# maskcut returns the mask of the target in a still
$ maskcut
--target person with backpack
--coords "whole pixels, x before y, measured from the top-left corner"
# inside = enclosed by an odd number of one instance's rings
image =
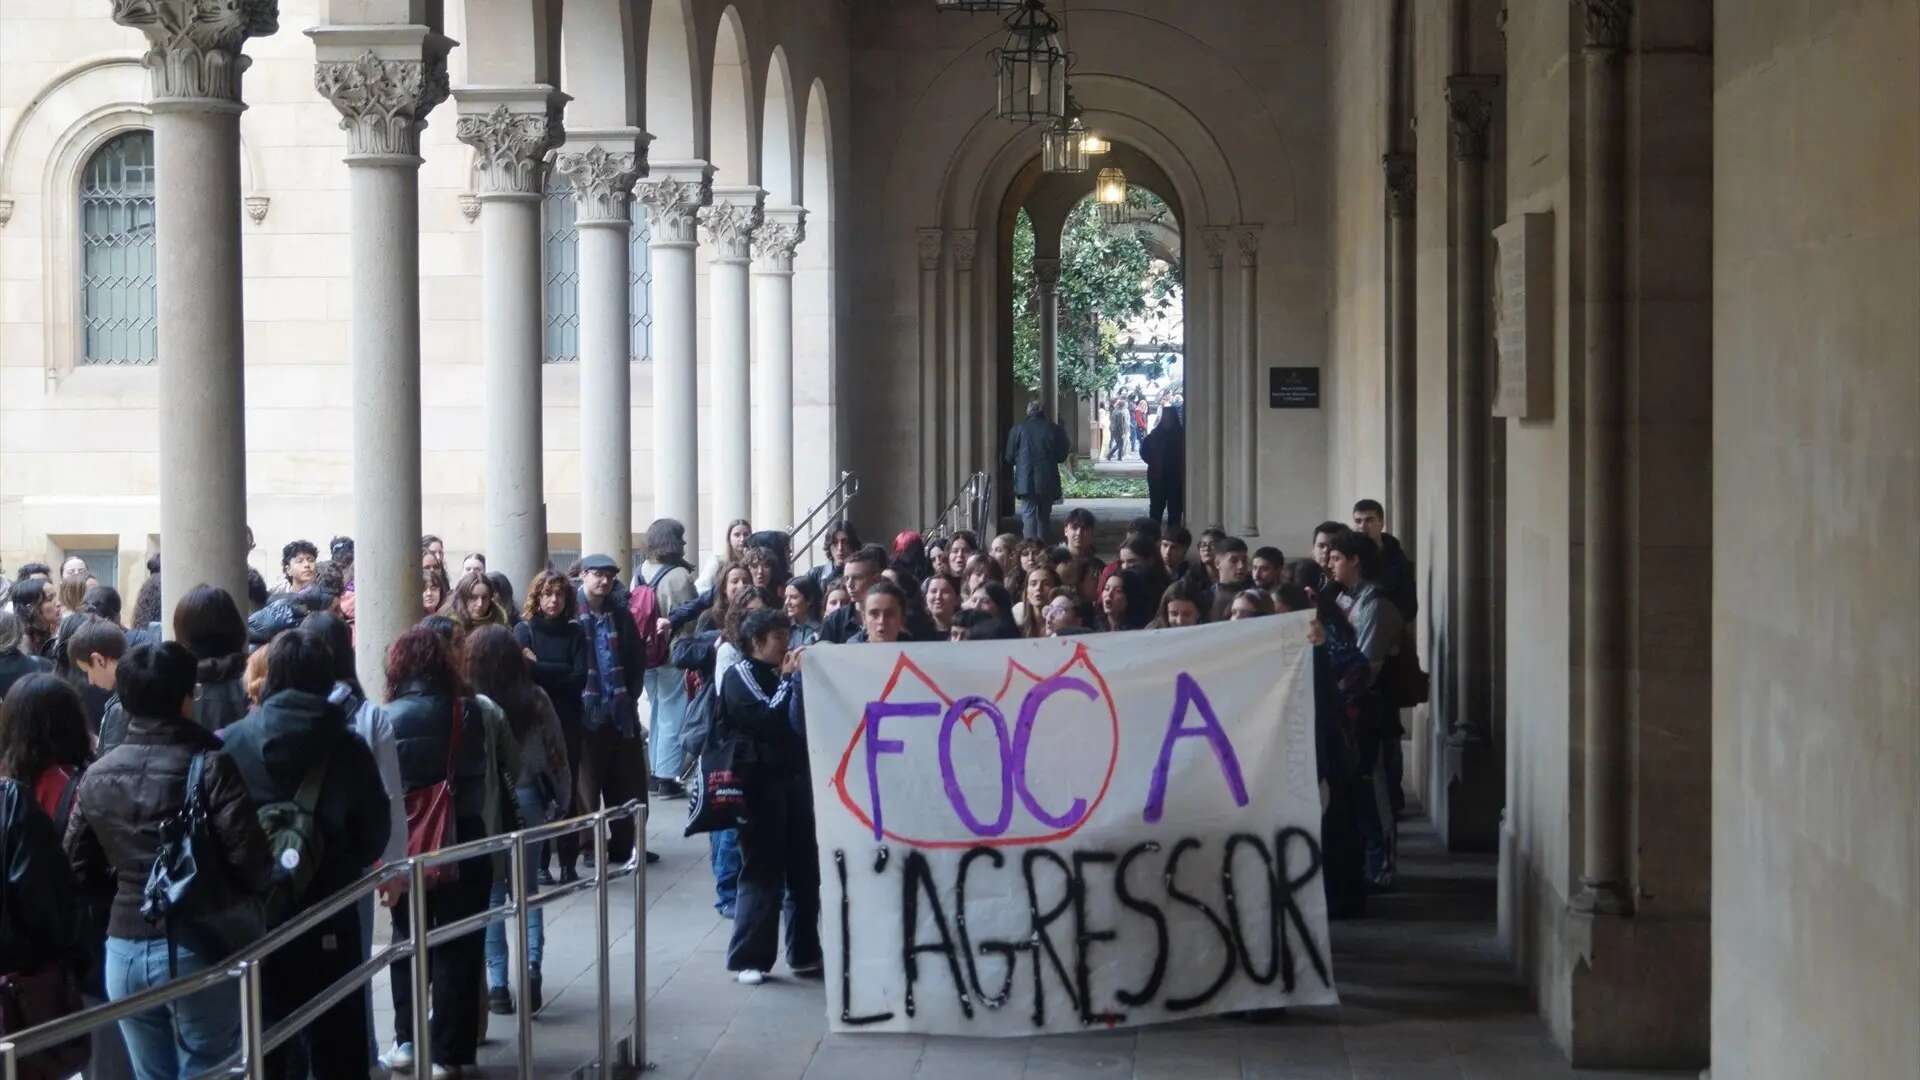
[[[236,765],[256,806],[276,869],[267,899],[268,924],[277,926],[357,880],[384,855],[391,832],[391,806],[371,749],[356,736],[344,711],[329,698],[335,684],[333,651],[322,636],[298,630],[281,634],[267,649],[267,671],[259,709],[222,732],[226,753]],[[362,961],[359,908],[349,906],[286,944],[267,960],[264,1017],[270,1025],[321,993]],[[366,1075],[364,987],[316,1017],[296,1037],[317,1080]],[[284,1044],[268,1056],[268,1075],[287,1078],[293,1045]]]
[[[645,648],[646,667],[643,678],[649,706],[650,764],[649,793],[673,799],[685,795],[680,779],[686,764],[680,745],[690,699],[680,671],[669,663],[670,637],[660,625],[662,618],[675,608],[697,598],[692,567],[685,562],[685,528],[678,520],[663,517],[650,524],[645,537],[646,558],[634,580],[628,607]],[[678,637],[691,632],[683,628]]]
[[[129,718],[125,738],[83,773],[62,843],[81,891],[110,881],[116,886],[107,923],[105,990],[116,1001],[218,963],[260,933],[259,907],[274,877],[268,843],[240,771],[214,734],[195,722],[196,658],[177,642],[133,647],[118,665],[115,687]],[[136,1074],[144,1078],[199,1076],[237,1051],[241,1026],[237,998],[230,986],[217,986],[119,1021]],[[200,853],[211,856],[189,880],[173,879],[175,906],[148,903],[148,884],[157,864],[177,868],[179,860],[163,860],[176,845],[162,840],[162,825],[180,821],[191,800],[203,816]]]

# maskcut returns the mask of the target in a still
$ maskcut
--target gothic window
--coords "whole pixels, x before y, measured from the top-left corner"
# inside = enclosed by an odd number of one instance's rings
[[[81,175],[79,220],[82,252],[81,301],[84,344],[81,363],[91,365],[153,364],[157,359],[157,309],[155,291],[155,165],[153,135],[149,130],[132,130],[114,137],[93,153]]]
[[[547,363],[577,362],[579,321],[578,298],[578,234],[574,218],[575,206],[567,179],[554,174],[549,180],[543,207],[542,278],[543,282],[544,358]],[[629,286],[630,358],[636,362],[650,359],[651,328],[650,295],[651,275],[648,252],[649,232],[645,210],[635,202],[629,202],[631,212]]]

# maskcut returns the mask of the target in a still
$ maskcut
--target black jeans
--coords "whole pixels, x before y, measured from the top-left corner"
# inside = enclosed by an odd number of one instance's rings
[[[358,905],[342,910],[268,958],[264,972],[264,1015],[268,1024],[277,1023],[347,974],[364,958]],[[368,1070],[367,988],[363,987],[318,1016],[288,1042],[267,1057],[267,1075],[279,1078],[307,1077],[306,1069],[296,1070],[296,1063],[303,1059],[315,1080],[366,1077]]]
[[[1184,485],[1165,482],[1157,484],[1149,482],[1149,516],[1156,522],[1163,522],[1169,527],[1177,526],[1184,521]]]
[[[608,724],[583,731],[581,750],[575,767],[577,803],[572,815],[591,813],[605,806],[614,807],[635,799],[645,802],[647,795],[646,780],[650,773],[643,736],[624,737]],[[633,819],[623,818],[612,823],[609,831],[608,856],[610,866],[623,863],[631,856],[634,840]],[[592,833],[580,834],[582,845],[589,854]]]
[[[431,1035],[433,1062],[444,1065],[471,1065],[476,1060],[483,979],[483,931],[477,930],[431,949],[428,958],[432,1000]],[[459,863],[459,877],[428,894],[428,927],[438,927],[477,913],[486,907],[492,880],[492,858],[475,858]],[[390,968],[396,1042],[413,1042],[411,960],[397,962]],[[405,940],[411,936],[405,896],[392,910],[394,940]],[[461,819],[459,835],[478,838],[480,831],[465,831],[466,819]],[[427,1062],[415,1066],[424,1074]]]
[[[728,947],[727,970],[769,970],[773,966],[782,912],[786,919],[785,954],[791,969],[820,965],[823,956],[819,933],[820,883],[811,790],[807,774],[790,772],[755,780],[748,790],[748,823],[739,829],[741,864],[732,937]]]

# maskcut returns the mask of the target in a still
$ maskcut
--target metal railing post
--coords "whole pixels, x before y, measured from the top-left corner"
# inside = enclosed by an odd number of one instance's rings
[[[611,981],[608,961],[610,920],[607,892],[608,840],[611,810],[603,809],[594,818],[596,943],[599,962],[597,966],[597,1036],[599,1075],[605,1080],[611,1080],[613,1073],[611,1026]],[[637,851],[644,853],[644,835],[636,835],[634,841]]]
[[[18,1080],[19,1055],[15,1043],[10,1042],[0,1043],[0,1080]]]
[[[417,858],[410,863],[409,924],[413,947],[410,974],[412,989],[411,1009],[414,1039],[414,1058],[416,1075],[428,1075],[431,1071],[431,1034],[429,1028],[430,986],[428,937],[429,933],[425,859]]]
[[[645,837],[651,804],[640,804],[635,809],[636,848],[634,854],[633,896],[634,998],[634,1021],[632,1041],[632,1064],[637,1071],[647,1068],[646,1038],[647,925],[647,871],[643,845],[638,842]]]
[[[244,1073],[250,1080],[265,1080],[267,1054],[264,1036],[264,1014],[262,975],[264,959],[244,961],[239,965],[240,973],[239,999],[241,1018],[241,1051]]]
[[[509,882],[515,913],[514,921],[516,964],[516,981],[519,1076],[532,1077],[532,1006],[529,994],[531,969],[529,948],[530,938],[530,921],[534,908],[530,901],[530,883],[527,871],[527,847],[523,832],[515,832],[510,856]]]

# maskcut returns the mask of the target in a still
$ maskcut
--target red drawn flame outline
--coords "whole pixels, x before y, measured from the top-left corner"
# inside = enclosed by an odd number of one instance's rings
[[[1049,843],[1068,838],[1090,821],[1107,794],[1118,761],[1119,729],[1117,709],[1111,690],[1084,643],[1079,643],[1068,660],[1048,676],[1041,676],[1009,657],[1005,677],[993,700],[1000,705],[1011,687],[1016,670],[1038,684],[1082,663],[1099,687],[1101,699],[1108,708],[1111,733],[1110,754],[1100,788],[1078,820],[1065,829],[1042,835],[1011,837],[974,837],[950,840],[923,840],[898,834],[890,829],[882,829],[885,838],[927,849],[958,849],[978,846],[1007,847]],[[849,740],[830,783],[843,806],[870,832],[873,826],[872,817],[853,800],[845,780],[855,750],[867,733],[864,714]],[[947,707],[955,701],[902,651],[878,700],[889,701],[903,674],[910,672]],[[972,716],[963,720],[971,731]]]

